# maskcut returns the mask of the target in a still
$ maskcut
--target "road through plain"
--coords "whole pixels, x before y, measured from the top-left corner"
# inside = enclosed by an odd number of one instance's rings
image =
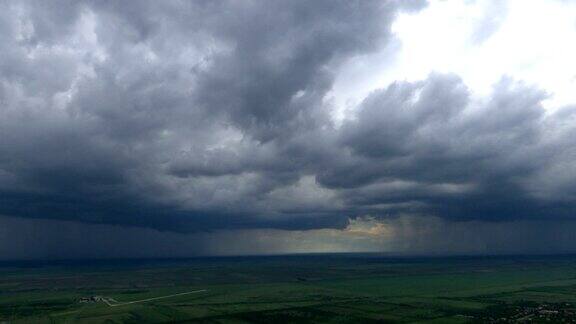
[[[204,289],[200,290],[198,290],[169,295],[151,298],[133,301],[120,303],[110,298],[104,298],[102,299],[104,303],[111,307],[121,306],[126,305],[139,303],[156,300],[161,299],[169,298],[179,296],[208,291]]]

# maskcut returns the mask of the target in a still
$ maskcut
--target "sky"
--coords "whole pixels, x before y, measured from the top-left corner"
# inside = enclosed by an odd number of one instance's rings
[[[0,1],[0,259],[124,258],[327,252],[382,252],[396,254],[539,254],[576,252],[576,42],[576,0],[361,0],[121,1]]]

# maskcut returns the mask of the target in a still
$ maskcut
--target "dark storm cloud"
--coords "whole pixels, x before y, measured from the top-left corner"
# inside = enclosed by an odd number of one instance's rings
[[[356,115],[339,125],[334,122],[330,97],[337,69],[345,60],[383,48],[390,37],[389,27],[399,10],[417,10],[423,3],[400,1],[164,1],[115,2],[111,1],[32,1],[0,4],[0,210],[0,214],[19,217],[63,219],[84,222],[139,226],[180,232],[246,228],[308,229],[346,226],[348,218],[368,213],[377,217],[411,212],[458,219],[564,218],[575,204],[573,167],[574,109],[565,108],[552,115],[541,108],[545,93],[510,80],[502,80],[488,98],[473,98],[458,76],[436,74],[421,82],[399,82],[370,94],[356,110]]]
[[[480,99],[473,98],[461,80],[455,76],[436,74],[421,82],[410,83],[399,82],[371,94],[360,106],[356,120],[349,122],[342,128],[340,142],[352,152],[348,162],[322,173],[319,179],[321,183],[332,188],[344,188],[344,199],[362,209],[388,204],[409,203],[422,213],[432,213],[450,218],[500,220],[516,218],[530,218],[553,219],[569,217],[573,201],[562,193],[560,181],[568,192],[576,179],[571,175],[573,147],[573,109],[569,108],[546,114],[541,105],[547,94],[537,89],[506,79],[495,85],[491,96]],[[549,175],[561,165],[562,170],[555,181]]]
[[[327,108],[322,101],[333,82],[332,68],[348,57],[376,49],[386,41],[390,24],[399,7],[396,2],[357,1],[294,1],[198,2],[31,1],[3,4],[0,26],[1,52],[0,190],[0,213],[14,216],[79,220],[89,222],[134,225],[184,231],[219,228],[264,227],[300,228],[334,226],[343,218],[323,213],[312,205],[303,219],[282,215],[267,198],[274,190],[296,184],[310,165],[325,160],[321,130],[332,126]],[[284,202],[285,210],[302,210],[289,204],[295,202]],[[310,139],[319,134],[318,142]]]

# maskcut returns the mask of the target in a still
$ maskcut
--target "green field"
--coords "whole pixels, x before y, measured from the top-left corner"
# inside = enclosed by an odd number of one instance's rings
[[[539,257],[402,258],[392,258],[375,255],[345,255],[320,255],[264,257],[206,258],[179,260],[68,262],[39,264],[31,263],[0,263],[0,323],[171,323],[175,322],[224,323],[283,323],[287,322],[354,323],[470,323],[511,322],[549,323],[553,322],[576,323],[576,256]],[[98,296],[106,300],[80,302],[82,298]]]

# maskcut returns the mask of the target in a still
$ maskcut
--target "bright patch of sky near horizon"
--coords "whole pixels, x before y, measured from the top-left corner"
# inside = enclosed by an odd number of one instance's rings
[[[344,65],[334,89],[335,99],[340,111],[336,116],[341,118],[370,92],[376,89],[385,87],[395,81],[411,81],[422,80],[432,72],[451,73],[459,75],[475,95],[481,97],[489,93],[493,85],[505,76],[545,90],[550,96],[544,103],[545,108],[552,109],[576,103],[576,15],[576,1],[545,0],[475,1],[447,0],[431,1],[425,10],[414,13],[401,13],[392,26],[395,39],[390,46],[375,54],[357,58]],[[394,56],[393,62],[388,58]]]

